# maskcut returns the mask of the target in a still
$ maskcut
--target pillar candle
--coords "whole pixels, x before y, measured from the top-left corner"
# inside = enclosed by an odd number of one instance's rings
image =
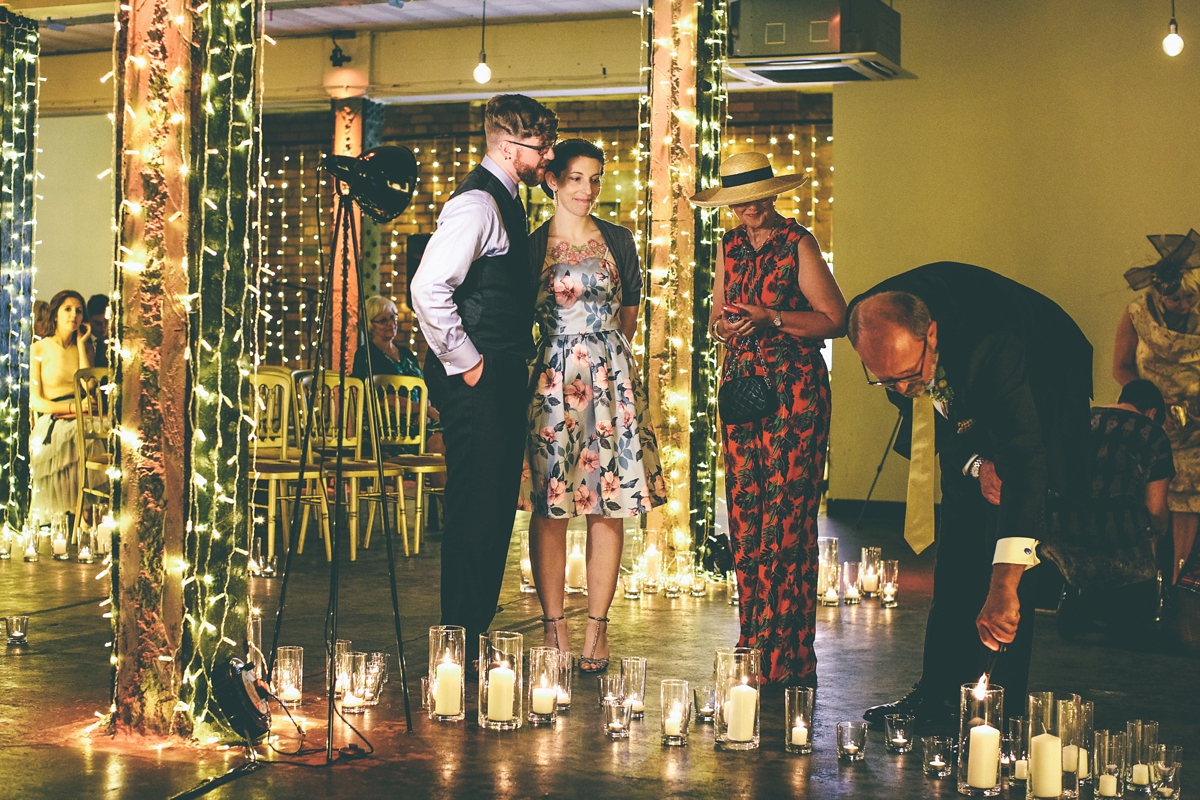
[[[434,713],[439,716],[456,716],[461,713],[462,685],[462,670],[461,666],[449,660],[451,656],[447,654],[444,661],[437,665],[434,690]]]
[[[733,687],[730,693],[730,699],[726,704],[727,737],[730,741],[741,742],[751,741],[753,737],[754,725],[757,700],[757,692],[755,688],[744,684]]]
[[[1060,738],[1049,733],[1044,733],[1032,738],[1030,749],[1030,769],[1032,785],[1032,796],[1042,798],[1058,798],[1062,792],[1062,747]]]
[[[970,729],[967,780],[968,785],[974,788],[989,789],[996,785],[1000,750],[1000,730],[983,723]]]
[[[796,725],[791,728],[791,745],[798,746],[802,747],[807,745],[808,739],[808,731],[801,718],[797,717],[796,721]]]
[[[837,601],[839,597],[836,588],[830,588],[826,590],[824,597],[828,601]]]
[[[1027,780],[1028,776],[1028,764],[1027,760],[1019,759],[1014,762],[1014,767],[1013,778],[1016,780]]]
[[[55,556],[64,555],[67,551],[67,540],[61,535],[53,539],[53,553]]]
[[[568,586],[575,587],[581,587],[586,585],[586,560],[584,554],[576,550],[568,556],[566,568],[566,582]]]
[[[1148,764],[1133,764],[1131,780],[1136,785],[1148,785],[1150,782],[1149,777]]]
[[[1104,774],[1099,776],[1099,795],[1103,797],[1117,797],[1117,776],[1110,774]]]
[[[1088,759],[1088,751],[1082,747],[1079,751],[1078,766],[1078,776],[1080,780],[1086,779],[1090,777],[1090,773]]]
[[[556,701],[559,706],[570,706],[571,702],[571,693],[561,687],[559,687],[556,692]]]
[[[528,584],[532,584],[534,583],[530,558],[522,558],[520,562],[522,578]]]
[[[514,692],[515,686],[515,673],[505,662],[500,665],[490,668],[488,676],[488,704],[487,715],[488,719],[499,722],[505,722],[513,719]]]
[[[864,592],[871,593],[877,592],[879,588],[879,574],[872,570],[867,570],[862,577],[862,588]]]
[[[533,713],[543,715],[547,715],[553,713],[557,700],[557,691],[551,687],[541,687],[532,689],[531,706]]]
[[[645,552],[645,580],[649,583],[657,583],[660,576],[661,565],[660,562],[660,555],[655,545],[650,545]]]
[[[682,727],[682,718],[680,713],[673,710],[663,722],[663,731],[664,735],[673,736],[680,736]]]
[[[1076,772],[1079,767],[1080,748],[1075,745],[1067,745],[1062,748],[1062,770],[1065,772]]]

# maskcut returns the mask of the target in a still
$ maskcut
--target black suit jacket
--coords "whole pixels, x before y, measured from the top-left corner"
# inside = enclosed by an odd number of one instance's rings
[[[1092,389],[1092,347],[1074,321],[1054,302],[1031,289],[981,267],[952,262],[927,264],[884,281],[851,301],[851,309],[864,298],[883,291],[904,291],[923,299],[938,327],[938,362],[953,393],[946,418],[936,413],[936,441],[942,464],[943,502],[951,503],[979,496],[978,482],[961,472],[967,461],[975,453],[994,462],[1003,484],[996,536],[1043,536],[1047,496],[1078,497],[1085,488],[1088,427]],[[904,420],[894,448],[907,458],[911,440],[911,400],[889,391],[889,400],[900,409]]]

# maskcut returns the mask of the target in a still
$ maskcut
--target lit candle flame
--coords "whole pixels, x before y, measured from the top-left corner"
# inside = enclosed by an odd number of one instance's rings
[[[985,672],[981,677],[973,692],[976,699],[981,701],[986,699],[987,691],[987,676]]]

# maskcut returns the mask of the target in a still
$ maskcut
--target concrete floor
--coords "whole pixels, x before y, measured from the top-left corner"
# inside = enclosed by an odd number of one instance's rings
[[[957,796],[952,782],[925,779],[918,755],[886,755],[879,732],[871,732],[864,763],[839,765],[834,748],[836,722],[859,719],[865,706],[902,696],[918,677],[934,550],[915,557],[903,543],[898,522],[869,522],[857,531],[850,520],[822,519],[822,534],[839,536],[843,556],[869,543],[902,561],[901,607],[884,611],[872,600],[859,607],[820,608],[818,619],[819,693],[812,756],[784,753],[782,696],[765,694],[762,712],[763,745],[757,752],[715,752],[711,727],[694,727],[688,748],[660,747],[656,700],[627,742],[611,743],[601,733],[593,680],[576,676],[576,702],[555,728],[503,733],[481,731],[473,722],[475,703],[468,686],[468,722],[436,725],[417,713],[414,732],[405,733],[399,680],[387,684],[381,704],[355,722],[374,747],[373,755],[323,767],[323,753],[297,759],[265,753],[271,765],[212,792],[209,797],[560,797],[617,798],[712,797],[920,798]],[[31,614],[30,648],[0,652],[0,797],[167,798],[244,761],[240,752],[83,736],[82,731],[108,703],[108,631],[95,564],[0,562],[0,612]],[[1183,784],[1198,780],[1200,661],[1153,646],[1120,650],[1100,642],[1062,644],[1055,631],[1053,615],[1039,615],[1030,690],[1076,691],[1095,702],[1097,727],[1122,727],[1129,717],[1160,720],[1162,741],[1184,745]],[[736,640],[736,615],[722,586],[702,598],[617,600],[610,614],[612,653],[649,657],[648,687],[669,676],[708,682],[715,648]],[[300,644],[306,648],[305,704],[298,713],[309,722],[308,747],[324,748],[321,642],[328,578],[322,548],[311,543],[308,552],[296,559],[281,644]],[[395,648],[384,548],[379,540],[354,563],[343,562],[340,637],[353,639],[356,650]],[[407,661],[414,700],[426,660],[427,627],[438,622],[438,539],[435,532],[419,556],[401,562],[398,569]],[[516,539],[495,628],[526,632],[526,647],[541,642],[537,596],[519,593]],[[251,590],[266,615],[267,639],[279,581],[255,580]],[[585,599],[568,600],[574,650],[582,648]],[[275,714],[280,749],[296,749],[297,739],[282,714]],[[339,724],[335,732],[339,746],[349,743],[352,733]]]

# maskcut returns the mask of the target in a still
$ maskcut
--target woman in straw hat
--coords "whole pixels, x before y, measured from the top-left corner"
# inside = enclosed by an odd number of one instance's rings
[[[1147,289],[1129,304],[1118,326],[1114,350],[1113,375],[1122,386],[1141,377],[1157,385],[1170,409],[1165,427],[1171,441],[1176,473],[1168,488],[1168,506],[1172,514],[1172,526],[1175,552],[1173,580],[1178,582],[1183,565],[1193,548],[1200,519],[1200,307],[1200,233],[1192,229],[1188,235],[1149,236],[1161,259],[1151,266],[1129,269],[1124,275],[1133,290]]]
[[[730,533],[738,581],[741,630],[738,645],[760,649],[767,683],[816,686],[816,660],[814,651],[817,563],[817,516],[830,418],[830,392],[826,367],[820,351],[823,340],[846,334],[846,303],[812,234],[793,220],[782,217],[775,209],[776,196],[804,184],[804,176],[776,177],[765,155],[745,152],[725,159],[720,170],[721,185],[694,195],[690,202],[701,207],[729,206],[741,224],[725,233],[716,269],[711,334],[727,345],[722,381],[761,374],[776,391],[780,406],[758,422],[722,426]]]

